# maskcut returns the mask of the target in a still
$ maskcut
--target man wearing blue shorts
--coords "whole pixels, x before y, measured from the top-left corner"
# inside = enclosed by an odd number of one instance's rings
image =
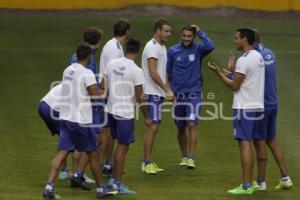
[[[185,166],[189,169],[195,169],[195,161],[194,161],[197,143],[197,134],[198,124],[200,117],[200,113],[202,85],[202,73],[201,71],[202,59],[214,49],[214,44],[198,26],[194,25],[186,25],[181,30],[181,42],[169,48],[168,53],[168,57],[167,72],[170,84],[171,84],[172,90],[175,94],[176,100],[172,114],[175,120],[177,127],[177,137],[182,155],[182,159],[179,165],[181,166]],[[196,35],[201,39],[203,43],[196,43],[194,42]],[[188,128],[188,135],[186,132],[186,128]]]
[[[228,191],[228,193],[236,195],[244,195],[253,194],[254,190],[252,186],[254,159],[252,147],[252,141],[254,140],[257,133],[259,120],[263,119],[264,97],[264,88],[265,70],[262,56],[255,50],[253,48],[255,37],[255,33],[252,29],[246,28],[239,28],[234,38],[234,42],[238,50],[242,51],[244,54],[237,60],[233,79],[228,78],[218,65],[214,63],[209,63],[209,66],[224,83],[234,92],[233,109],[233,116],[234,138],[238,141],[241,155],[242,179],[242,184],[234,189]]]
[[[91,58],[87,68],[91,70],[95,74],[96,79],[99,86],[99,81],[97,71],[97,65],[95,57],[94,57],[96,52],[100,46],[102,34],[102,30],[95,27],[88,27],[83,34],[83,41],[89,45],[91,49]],[[94,183],[95,181],[89,178],[84,172],[87,166],[88,160],[86,153],[79,154],[75,151],[75,162],[77,162],[76,169],[77,170],[71,178],[71,187],[78,187],[89,190],[90,188],[87,183]],[[100,128],[103,123],[103,119],[101,119],[101,115],[104,111],[104,105],[105,105],[103,101],[97,100],[95,103],[94,101],[92,106],[93,110],[93,125],[94,131],[97,135],[97,137],[100,137]],[[77,57],[75,52],[71,58],[70,64],[73,64],[77,62]],[[83,175],[84,179],[80,179]],[[84,182],[79,181],[84,180]]]
[[[142,163],[141,171],[147,174],[156,174],[159,172],[164,171],[163,169],[159,168],[157,164],[151,160],[152,152],[156,135],[158,131],[161,122],[162,112],[162,106],[165,97],[168,99],[172,99],[174,96],[171,90],[170,86],[167,81],[166,69],[167,61],[167,50],[164,43],[167,42],[171,35],[171,26],[169,22],[165,20],[161,19],[155,23],[154,30],[154,35],[152,39],[148,41],[144,48],[142,55],[142,67],[144,74],[145,79],[144,90],[145,95],[147,98],[148,106],[148,110],[149,116],[153,123],[148,127],[146,129],[144,136],[144,159]]]
[[[90,62],[91,52],[90,46],[86,44],[80,44],[76,51],[77,63],[71,65],[64,70],[62,82],[62,88],[60,104],[60,118],[61,122],[60,135],[60,141],[58,147],[58,152],[52,162],[52,166],[46,186],[43,193],[43,197],[46,199],[55,199],[56,197],[54,186],[54,182],[63,162],[71,151],[72,152],[76,150],[80,152],[86,152],[90,162],[91,169],[97,184],[97,199],[101,199],[118,193],[112,189],[107,189],[103,183],[102,176],[99,166],[99,157],[97,151],[98,142],[94,130],[91,126],[93,122],[92,105],[91,100],[98,99],[101,93],[97,85],[95,76],[91,70],[87,69],[88,63]]]
[[[259,127],[259,131],[255,138],[254,142],[257,153],[257,171],[258,175],[257,179],[254,183],[254,188],[257,190],[266,190],[267,188],[265,179],[266,175],[267,156],[266,151],[266,144],[270,149],[279,168],[281,175],[281,179],[279,180],[279,184],[274,188],[279,189],[290,189],[293,185],[293,184],[288,174],[287,168],[283,156],[283,154],[277,143],[276,138],[276,123],[278,107],[277,85],[276,76],[276,58],[272,50],[266,47],[261,44],[261,38],[259,32],[255,30],[256,38],[254,48],[261,54],[264,60],[265,68],[265,82],[264,105],[264,118],[260,122]]]
[[[114,165],[113,170],[113,178],[110,180],[110,184],[121,193],[131,194],[135,194],[135,192],[128,189],[121,182],[121,178],[125,163],[125,160],[130,144],[135,142],[134,125],[134,109],[136,100],[141,105],[141,109],[145,119],[146,124],[150,125],[147,114],[147,107],[144,103],[144,99],[142,98],[143,92],[144,77],[143,72],[134,62],[139,52],[140,46],[140,42],[134,39],[128,39],[126,46],[126,53],[125,57],[113,60],[108,64],[104,74],[106,78],[109,91],[108,101],[105,110],[108,114],[109,118],[109,126],[113,139],[117,141],[118,144],[115,151],[113,161]]]

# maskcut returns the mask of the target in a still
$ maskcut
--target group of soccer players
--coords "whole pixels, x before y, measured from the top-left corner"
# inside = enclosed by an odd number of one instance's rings
[[[154,35],[146,44],[142,53],[142,69],[136,65],[135,60],[139,54],[141,45],[137,39],[128,38],[130,30],[130,21],[121,18],[113,25],[114,37],[105,44],[101,52],[99,67],[97,67],[94,54],[99,48],[103,31],[94,27],[87,28],[83,35],[84,43],[80,44],[73,55],[69,66],[64,70],[61,83],[50,90],[48,94],[44,96],[39,105],[39,114],[53,135],[58,134],[60,137],[57,154],[53,160],[49,178],[43,193],[44,199],[55,199],[59,198],[54,189],[54,182],[57,176],[61,179],[70,178],[71,186],[90,191],[90,183],[96,182],[97,188],[97,200],[120,193],[129,194],[136,194],[121,182],[124,171],[125,161],[130,144],[135,142],[134,127],[136,103],[144,116],[145,127],[144,142],[144,158],[141,165],[142,172],[149,174],[156,174],[164,171],[151,159],[155,138],[160,126],[164,101],[173,102],[173,115],[177,130],[178,141],[182,156],[179,165],[192,169],[196,168],[195,159],[199,118],[202,96],[202,75],[201,71],[202,59],[214,50],[214,45],[210,38],[196,25],[188,25],[181,28],[181,41],[168,49],[164,45],[170,38],[172,31],[171,25],[168,21],[161,19],[154,23]],[[245,53],[236,62],[234,56],[230,57],[227,70],[221,70],[216,63],[209,63],[209,67],[223,80],[226,85],[234,91],[234,127],[234,134],[240,145],[243,174],[243,184],[229,192],[233,194],[252,194],[254,190],[266,190],[265,180],[266,158],[265,143],[271,149],[281,171],[282,178],[277,188],[288,189],[293,185],[288,175],[282,154],[275,140],[275,133],[277,106],[276,79],[275,74],[275,56],[271,51],[261,45],[259,33],[252,29],[238,29],[235,39],[238,49]],[[252,183],[253,169],[253,159],[251,141],[254,141],[258,160],[258,180]],[[74,160],[72,170],[67,169],[66,159],[70,152]],[[95,181],[86,176],[85,171],[88,163],[94,177]],[[107,184],[104,184],[102,173],[107,174],[110,178]],[[200,43],[195,41],[196,37],[200,39]]]

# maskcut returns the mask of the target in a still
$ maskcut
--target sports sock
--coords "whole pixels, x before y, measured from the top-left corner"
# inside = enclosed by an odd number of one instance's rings
[[[143,160],[143,161],[145,164],[146,165],[150,164],[151,163],[153,162],[149,160]]]
[[[52,191],[54,188],[54,183],[52,182],[48,182],[46,185],[45,189]]]
[[[288,176],[284,176],[280,179],[283,181],[289,181],[290,179],[291,178],[287,175]]]
[[[260,179],[258,178],[256,181],[258,185],[260,185],[264,182],[266,181],[262,179]]]
[[[246,190],[251,187],[251,183],[244,183],[242,186],[244,190]]]
[[[74,173],[74,177],[79,178],[83,177],[84,176],[84,172],[82,171],[76,171],[78,172]]]

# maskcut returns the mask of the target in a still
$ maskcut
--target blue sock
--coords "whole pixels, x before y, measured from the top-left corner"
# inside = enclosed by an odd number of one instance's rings
[[[187,154],[183,154],[182,157],[183,158],[187,158],[188,157]]]
[[[242,186],[244,190],[246,190],[251,187],[251,183],[244,183]]]
[[[52,182],[48,182],[46,185],[45,189],[52,191],[53,191],[54,187],[54,183]]]
[[[60,170],[63,172],[68,172],[68,168],[66,167],[65,167]]]
[[[259,179],[259,177],[256,181],[258,185],[262,185],[260,184],[264,182],[264,180],[263,179]]]
[[[286,176],[282,176],[281,180],[284,181],[288,181],[289,180],[289,176],[287,174]]]
[[[144,165],[147,165],[153,162],[149,160],[147,160],[142,161],[146,164]]]
[[[83,177],[84,176],[84,172],[80,171],[76,171],[78,172],[74,173],[74,177],[79,178]]]
[[[194,156],[190,155],[188,155],[187,158],[192,159],[194,160]]]

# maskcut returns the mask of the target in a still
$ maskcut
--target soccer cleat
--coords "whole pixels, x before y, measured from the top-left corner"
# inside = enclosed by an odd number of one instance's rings
[[[59,174],[59,180],[65,180],[70,178],[69,171],[67,170],[63,170],[65,171],[60,171]]]
[[[187,166],[188,162],[188,158],[184,157],[180,160],[182,161],[178,164],[181,166]]]
[[[54,190],[51,190],[45,189],[42,195],[43,195],[44,199],[49,200],[55,199],[55,194]]]
[[[106,198],[107,197],[113,196],[118,194],[118,190],[113,187],[109,186],[110,187],[105,187],[97,188],[96,198],[97,200]]]
[[[143,161],[142,164],[141,171],[147,174],[151,174],[153,175],[157,174],[157,172],[153,164],[154,163],[150,163],[146,165],[145,164]]]
[[[131,190],[125,185],[123,183],[120,185],[119,192],[121,194],[125,194],[132,195],[136,194],[136,192]]]
[[[282,189],[287,190],[292,188],[293,184],[291,180],[292,179],[289,179],[285,181],[281,180],[280,179],[279,184],[274,188],[277,189]]]
[[[155,169],[156,172],[164,172],[165,170],[161,168],[160,169],[156,163],[150,163],[152,164],[154,169]]]
[[[259,191],[263,191],[267,190],[266,182],[262,182],[261,184],[258,184],[257,181],[253,181],[252,186],[253,189]]]
[[[95,183],[95,180],[94,180],[90,178],[85,174],[84,173],[84,178],[86,182],[86,183],[91,184]]]
[[[246,190],[244,189],[242,183],[241,185],[231,190],[227,191],[228,193],[236,195],[250,195],[254,193],[254,189],[251,187],[250,187],[247,189]]]
[[[190,158],[190,159],[187,160],[187,168],[189,169],[193,169],[197,166],[195,166],[195,161],[194,160]]]
[[[71,179],[71,184],[69,185],[73,188],[81,188],[83,190],[91,190],[91,188],[89,184],[87,183],[83,177],[74,177],[74,175]]]

